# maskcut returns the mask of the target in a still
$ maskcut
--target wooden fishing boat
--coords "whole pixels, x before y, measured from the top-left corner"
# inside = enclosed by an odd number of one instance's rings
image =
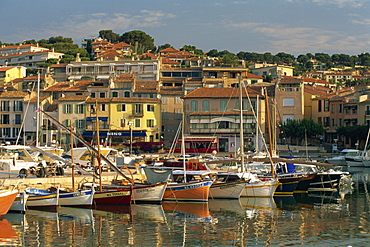
[[[220,172],[216,175],[220,178],[224,178],[224,181],[247,181],[242,192],[240,196],[243,197],[273,197],[274,193],[276,189],[279,184],[278,178],[258,178],[257,175],[249,172]]]
[[[276,178],[267,178],[263,179],[254,181],[250,181],[245,187],[241,195],[243,198],[244,196],[251,197],[272,197],[274,194],[276,189],[279,185],[280,184],[278,179]]]
[[[26,205],[28,207],[51,208],[56,208],[59,204],[59,188],[54,189],[56,190],[51,191],[50,189],[46,190],[34,188],[26,188],[25,191],[29,196],[27,200]]]
[[[127,205],[131,204],[132,198],[132,188],[123,188],[122,189],[112,190],[106,189],[108,190],[101,191],[97,191],[94,193],[93,204],[102,205]]]
[[[139,183],[135,183],[133,186],[132,201],[136,203],[140,202],[143,203],[157,203],[162,201],[164,193],[167,187],[167,182],[163,182],[161,183],[151,184]],[[123,185],[121,184],[117,181],[116,181],[110,185],[103,185],[101,186],[105,189],[113,189],[128,188],[132,186],[130,185]]]
[[[278,175],[278,179],[280,184],[276,189],[274,195],[275,196],[291,196],[296,188],[303,175],[297,176],[290,176]]]
[[[194,181],[196,182],[189,181],[191,182],[179,183],[168,183],[166,190],[163,197],[163,200],[182,201],[200,201],[204,202],[208,201],[210,188],[213,182],[211,181]]]
[[[59,204],[60,206],[81,207],[91,207],[93,203],[94,191],[95,193],[94,189],[91,189],[87,190],[80,190],[73,192],[66,192],[60,191],[59,196]]]
[[[15,199],[18,194],[18,190],[0,190],[0,216],[3,215],[7,214]]]
[[[240,180],[240,181],[220,182],[213,182],[210,189],[210,197],[213,198],[234,199],[238,199],[241,195],[244,189],[248,182]]]
[[[24,213],[26,210],[26,205],[29,195],[24,192],[22,192],[17,195],[10,209],[10,211],[20,212]]]

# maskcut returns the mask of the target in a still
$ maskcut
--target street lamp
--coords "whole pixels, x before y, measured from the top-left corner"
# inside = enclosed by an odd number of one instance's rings
[[[132,127],[134,123],[133,121],[129,121],[128,123],[130,131],[130,156],[132,153],[132,146],[133,138],[132,131]]]

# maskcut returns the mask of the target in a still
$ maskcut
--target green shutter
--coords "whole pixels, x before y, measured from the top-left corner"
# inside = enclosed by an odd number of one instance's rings
[[[120,112],[122,111],[122,104],[117,104],[117,111]]]

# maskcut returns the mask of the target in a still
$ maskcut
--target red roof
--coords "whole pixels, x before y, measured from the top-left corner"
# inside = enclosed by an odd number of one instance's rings
[[[179,51],[171,47],[164,49],[159,52],[163,53],[175,52],[179,52]]]

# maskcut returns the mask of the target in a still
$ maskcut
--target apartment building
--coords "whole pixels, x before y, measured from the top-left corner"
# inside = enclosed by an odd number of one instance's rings
[[[198,88],[190,92],[183,97],[184,101],[184,119],[185,129],[187,144],[189,149],[192,145],[197,145],[202,151],[207,152],[210,147],[214,148],[213,143],[217,143],[217,151],[222,152],[236,152],[240,145],[240,113],[239,108],[241,103],[243,108],[243,127],[246,147],[253,148],[261,145],[261,141],[256,134],[257,123],[263,130],[265,127],[265,111],[264,96],[251,88],[242,88],[242,104],[239,96],[239,88],[230,87],[228,88]],[[195,143],[189,142],[187,140],[192,140],[200,137],[204,140]],[[258,118],[255,118],[254,111]],[[208,137],[212,139],[204,139]]]
[[[42,47],[37,46],[39,45],[21,45],[15,46],[4,46],[0,47],[0,66],[21,66],[32,69],[35,69],[39,67],[39,64],[44,63],[49,59],[61,59],[64,54],[59,52],[55,52],[52,48],[52,50]]]

